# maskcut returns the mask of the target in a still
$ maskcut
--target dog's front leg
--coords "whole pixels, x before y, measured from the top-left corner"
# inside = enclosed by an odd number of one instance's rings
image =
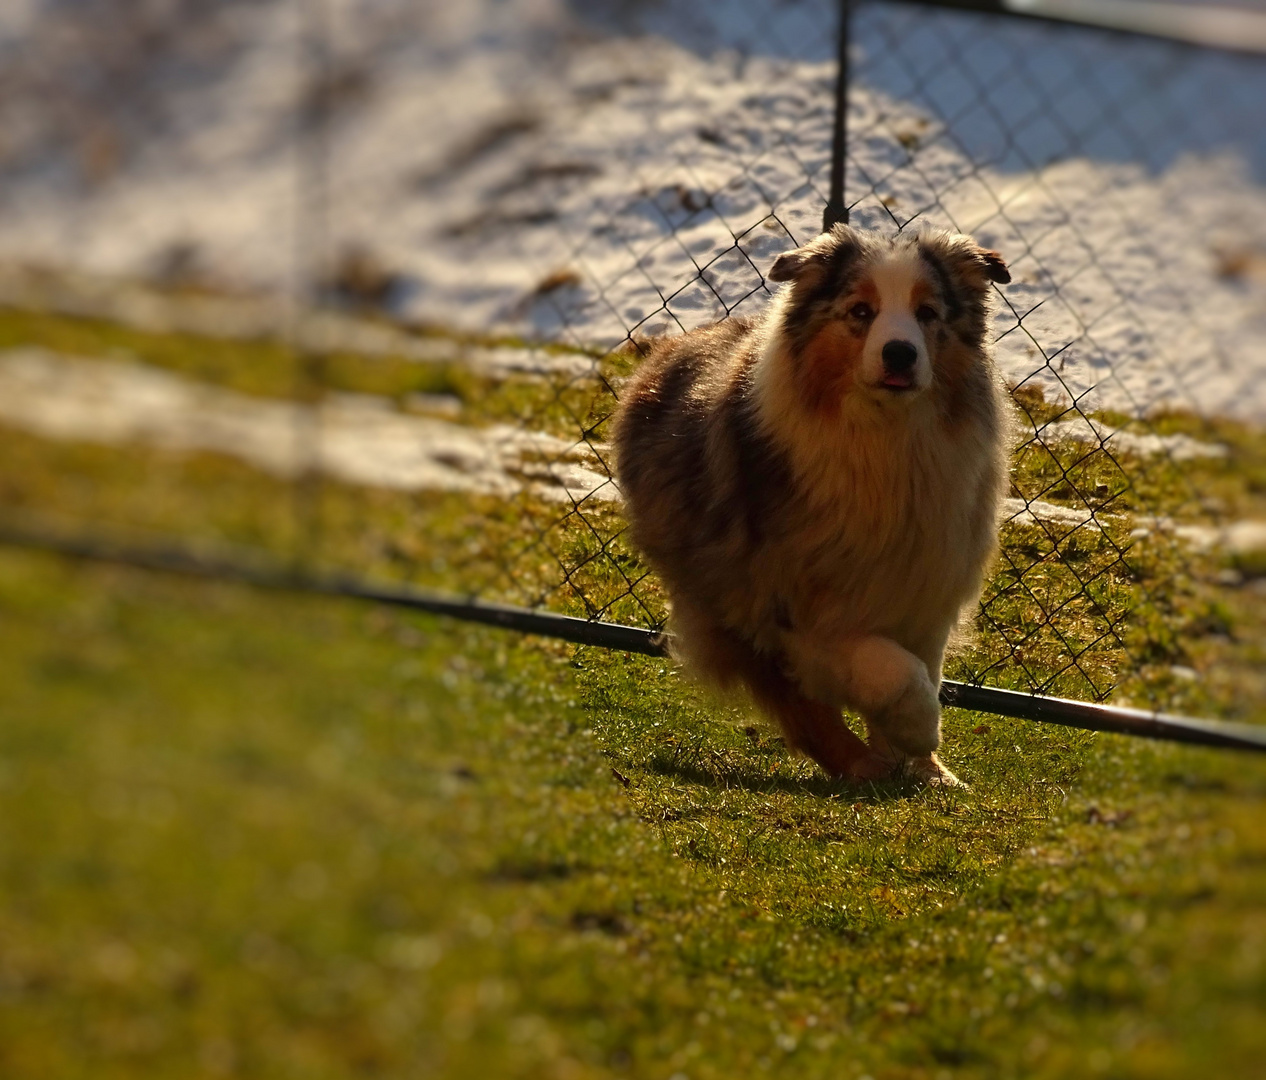
[[[806,693],[819,700],[834,701],[862,715],[870,727],[881,732],[887,745],[902,754],[917,757],[929,755],[940,743],[940,710],[937,689],[924,662],[894,641],[876,634],[839,640],[833,647],[821,642],[802,641],[794,658],[795,672]]]
[[[849,639],[831,653],[827,667],[845,705],[865,717],[869,738],[868,755],[854,763],[854,775],[861,777],[901,774],[924,783],[956,787],[962,782],[938,760],[933,752],[940,740],[939,663],[934,678],[925,662],[890,639],[878,635]]]

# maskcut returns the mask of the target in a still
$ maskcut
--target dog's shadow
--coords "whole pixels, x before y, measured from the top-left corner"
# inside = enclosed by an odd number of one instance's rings
[[[738,790],[761,795],[781,794],[808,795],[823,799],[847,800],[852,802],[887,803],[925,794],[929,787],[912,780],[899,778],[880,781],[862,781],[830,777],[819,772],[805,777],[763,772],[747,764],[729,765],[724,770],[712,771],[690,760],[666,760],[659,758],[647,763],[646,770],[654,775],[716,790]]]

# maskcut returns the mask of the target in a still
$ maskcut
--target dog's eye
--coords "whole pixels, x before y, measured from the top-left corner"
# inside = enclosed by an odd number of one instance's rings
[[[859,302],[852,307],[847,314],[860,320],[868,320],[874,317],[874,312],[870,305],[863,302]]]
[[[928,322],[933,321],[938,318],[938,312],[932,307],[926,304],[919,306],[915,313],[917,320],[921,322]]]

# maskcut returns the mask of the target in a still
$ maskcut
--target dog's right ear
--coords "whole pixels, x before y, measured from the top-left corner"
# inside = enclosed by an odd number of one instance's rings
[[[847,225],[840,223],[800,248],[783,254],[777,257],[766,275],[767,279],[774,282],[784,282],[797,279],[811,268],[822,269],[829,263],[841,258],[848,258],[859,250],[858,235]]]
[[[777,257],[766,275],[768,280],[776,282],[784,282],[792,280],[800,274],[812,258],[814,253],[806,249],[799,249],[784,253]]]

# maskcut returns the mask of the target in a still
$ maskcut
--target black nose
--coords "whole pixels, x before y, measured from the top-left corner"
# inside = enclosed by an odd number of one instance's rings
[[[912,369],[917,359],[917,348],[912,344],[903,340],[892,340],[885,344],[882,351],[882,358],[884,362],[885,371],[894,374],[906,373]]]

